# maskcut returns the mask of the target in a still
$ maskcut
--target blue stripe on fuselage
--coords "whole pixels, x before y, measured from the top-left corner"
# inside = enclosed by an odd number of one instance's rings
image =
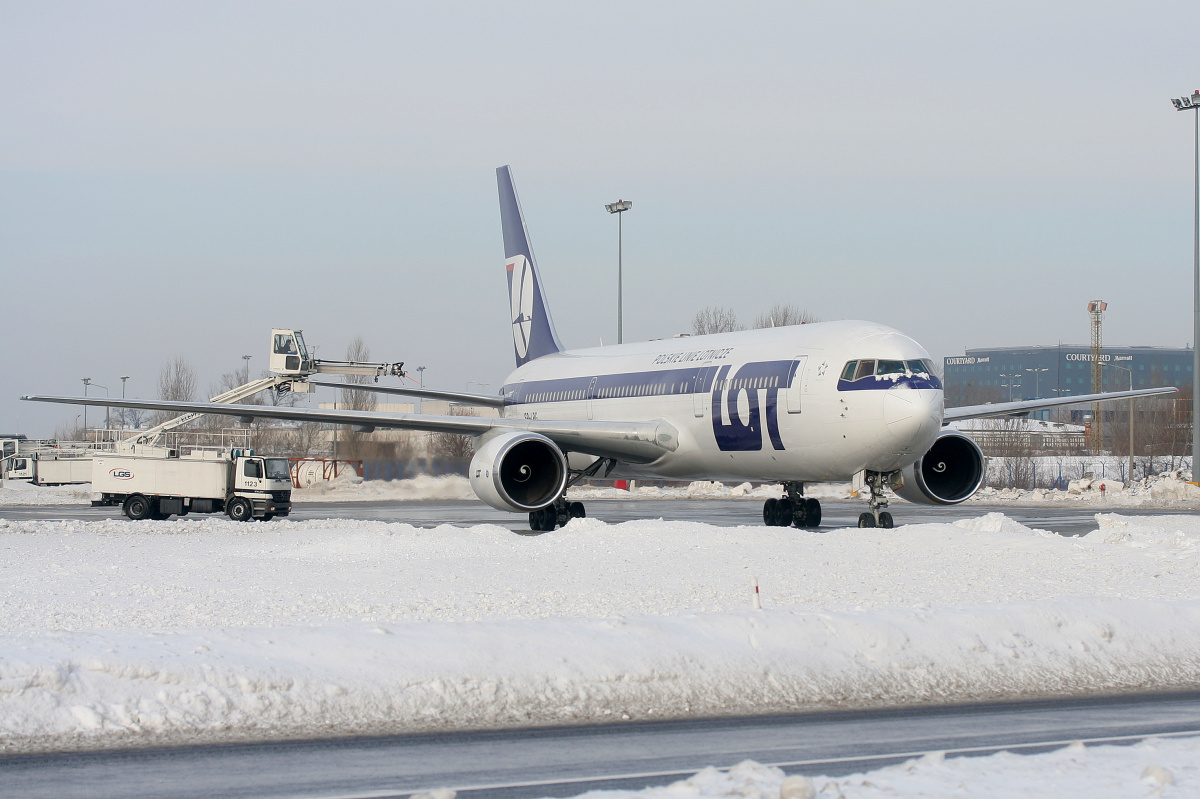
[[[506,406],[551,402],[633,397],[685,395],[710,391],[716,371],[699,367],[682,369],[660,370],[529,381],[505,385],[501,390]],[[697,387],[697,377],[703,377],[702,383]]]

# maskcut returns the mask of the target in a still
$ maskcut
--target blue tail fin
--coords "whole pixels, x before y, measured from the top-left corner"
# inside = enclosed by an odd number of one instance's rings
[[[508,277],[511,314],[516,360],[518,367],[536,358],[562,350],[548,308],[509,167],[503,166],[497,169],[497,175],[506,268]]]

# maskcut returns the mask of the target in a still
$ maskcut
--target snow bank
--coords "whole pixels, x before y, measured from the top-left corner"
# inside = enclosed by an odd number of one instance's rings
[[[7,749],[38,742],[94,743],[105,738],[140,743],[278,736],[372,734],[771,712],[947,702],[1194,686],[1200,673],[1200,602],[1062,601],[993,608],[890,609],[869,614],[778,611],[603,619],[574,618],[464,623],[359,623],[316,627],[149,631],[42,632],[7,638],[0,670],[0,740]]]
[[[61,486],[37,486],[27,482],[10,480],[0,480],[0,506],[35,505],[74,505],[90,503],[91,483]]]
[[[1200,507],[1200,487],[1191,484],[1191,471],[1175,470],[1136,481],[1128,487],[1111,478],[1082,478],[1070,481],[1066,489],[1006,489],[984,488],[968,501],[981,504],[1006,504],[1031,505],[1045,503],[1079,503],[1122,508],[1169,507]]]
[[[1073,744],[1051,752],[1031,756],[1005,752],[979,757],[949,757],[937,752],[896,765],[842,777],[814,776],[811,769],[789,767],[790,778],[782,769],[747,761],[727,770],[710,768],[668,786],[637,791],[596,791],[581,795],[594,799],[724,799],[728,797],[780,797],[786,799],[871,799],[902,796],[931,797],[987,796],[991,799],[1017,799],[1076,796],[1097,799],[1137,796],[1194,796],[1200,794],[1197,764],[1200,759],[1200,739],[1161,737],[1129,746]]]
[[[318,482],[307,488],[293,490],[293,502],[366,501],[470,500],[477,499],[466,477],[455,475],[436,476],[422,475],[409,479],[393,481],[366,481],[351,472],[342,474],[334,480]]]
[[[498,526],[420,528],[372,521],[291,521],[243,525],[220,518],[168,521],[0,521],[0,750],[473,728],[942,702],[1200,686],[1200,518],[1099,516],[1099,531],[1075,540],[1032,530],[997,513],[957,523],[815,533],[759,527],[721,528],[686,522],[643,521],[612,525],[584,518],[543,537],[518,536]],[[759,579],[765,611],[751,611],[750,577]]]

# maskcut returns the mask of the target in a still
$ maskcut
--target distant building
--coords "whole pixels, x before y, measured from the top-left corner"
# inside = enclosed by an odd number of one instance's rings
[[[1085,394],[1092,393],[1092,354],[1089,346],[1054,345],[1017,348],[983,348],[966,350],[965,355],[944,358],[944,385],[947,406],[955,406]],[[1192,349],[1143,346],[1127,347],[1104,346],[1100,359],[1103,391],[1127,390],[1130,386],[1130,372],[1134,389],[1168,386],[1190,389],[1193,382]]]

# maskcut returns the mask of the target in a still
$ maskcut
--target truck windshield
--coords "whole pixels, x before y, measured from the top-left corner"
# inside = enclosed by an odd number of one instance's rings
[[[265,460],[266,474],[266,478],[272,480],[290,480],[289,461],[285,458],[268,458]]]
[[[301,331],[298,330],[294,332],[298,348],[298,353],[303,359],[307,360],[308,356],[304,340]]]

